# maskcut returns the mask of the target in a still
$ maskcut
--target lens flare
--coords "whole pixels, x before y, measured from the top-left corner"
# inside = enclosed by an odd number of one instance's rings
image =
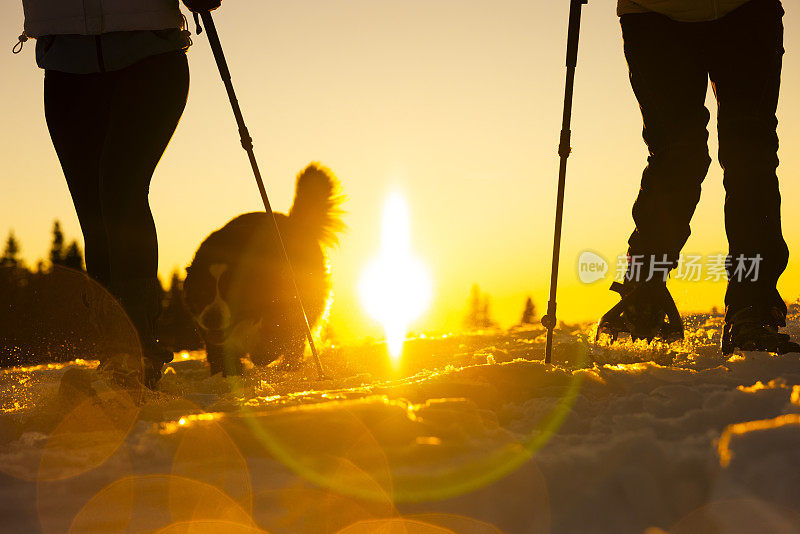
[[[390,354],[394,360],[399,359],[410,323],[420,317],[428,307],[432,296],[432,283],[426,268],[412,253],[410,224],[407,205],[401,194],[394,193],[388,198],[383,216],[381,254],[367,266],[360,283],[360,293],[363,305],[368,313],[383,326]]]

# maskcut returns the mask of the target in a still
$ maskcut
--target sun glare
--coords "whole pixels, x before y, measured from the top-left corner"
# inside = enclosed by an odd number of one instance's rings
[[[432,283],[426,268],[418,258],[414,257],[411,248],[411,236],[408,210],[405,200],[400,194],[394,193],[388,198],[383,215],[381,253],[367,267],[360,281],[360,293],[363,305],[372,318],[381,323],[384,329],[389,351],[393,359],[399,359],[408,330],[409,325],[423,313],[429,305],[432,294]]]

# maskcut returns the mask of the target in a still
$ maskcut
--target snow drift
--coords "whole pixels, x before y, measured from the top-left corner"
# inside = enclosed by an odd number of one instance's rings
[[[284,374],[271,368],[247,370],[241,383],[210,377],[200,354],[181,354],[171,366],[159,391],[140,399],[110,388],[98,377],[93,360],[0,371],[0,459],[3,529],[9,532],[228,532],[386,533],[689,532],[796,532],[800,526],[800,375],[799,357],[742,352],[726,360],[718,355],[720,316],[687,317],[687,341],[669,346],[624,343],[611,347],[593,345],[591,326],[559,329],[553,367],[543,365],[544,331],[540,328],[410,340],[399,370],[391,367],[382,344],[327,347],[322,358],[334,379],[318,383],[302,373]],[[789,329],[796,334],[800,325],[794,316]]]

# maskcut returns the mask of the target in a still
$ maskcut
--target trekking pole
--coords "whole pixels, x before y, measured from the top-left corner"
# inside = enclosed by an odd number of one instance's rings
[[[280,246],[287,271],[292,282],[298,309],[303,321],[306,335],[314,360],[320,381],[325,377],[319,356],[316,348],[308,319],[299,290],[294,272],[271,207],[254,152],[253,142],[247,127],[233,87],[231,76],[210,10],[200,14],[207,33],[209,42],[228,95],[239,130],[242,146],[247,153],[266,212],[271,216],[274,231]]]
[[[556,316],[556,300],[562,228],[567,162],[571,152],[571,121],[575,72],[577,64],[578,50],[582,5],[587,4],[589,0],[571,0],[567,44],[567,70],[562,127],[559,147],[560,165],[556,208],[554,240],[549,298],[547,312],[541,321],[547,330],[545,364],[551,364],[554,329],[557,323]]]

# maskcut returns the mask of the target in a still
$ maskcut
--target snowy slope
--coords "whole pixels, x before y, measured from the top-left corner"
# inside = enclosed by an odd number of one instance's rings
[[[223,532],[384,533],[691,532],[797,532],[800,528],[800,362],[797,355],[738,354],[725,361],[717,352],[720,317],[688,317],[687,342],[657,347],[626,343],[609,348],[591,344],[591,326],[564,328],[558,333],[554,367],[543,366],[543,330],[535,329],[411,340],[399,369],[391,367],[380,344],[326,348],[322,358],[333,379],[321,382],[301,373],[283,374],[271,369],[250,369],[240,384],[209,377],[200,353],[179,355],[162,383],[161,392],[147,394],[141,403],[99,381],[94,361],[78,361],[65,365],[0,371],[0,515],[3,532]],[[795,316],[789,330],[797,336],[800,324]]]

